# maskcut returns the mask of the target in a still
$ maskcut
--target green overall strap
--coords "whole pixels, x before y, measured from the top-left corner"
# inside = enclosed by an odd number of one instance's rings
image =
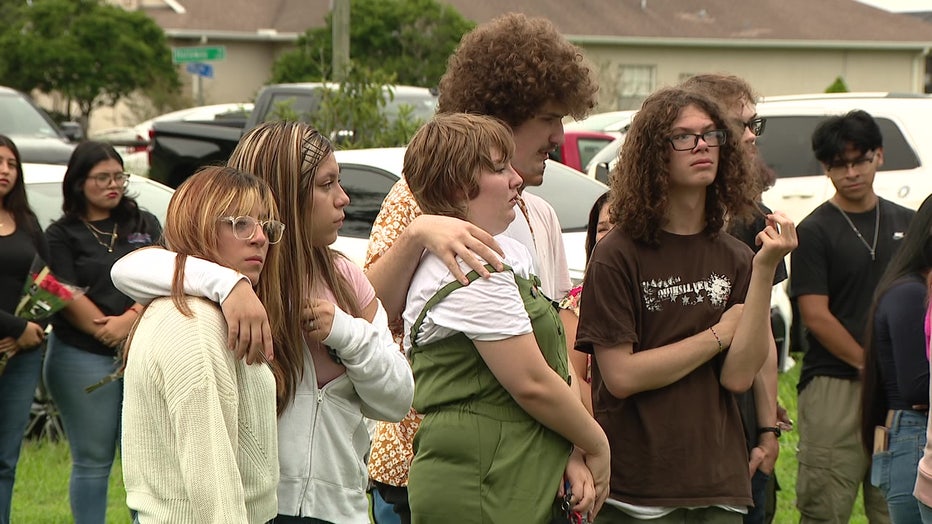
[[[417,347],[416,336],[428,311],[452,292],[465,286],[460,281],[454,280],[441,288],[428,300],[421,312],[412,326],[410,333],[410,337],[412,349]],[[466,276],[470,284],[480,277],[478,271],[474,270],[469,272]],[[497,272],[495,268],[490,264],[483,266],[491,273]],[[511,267],[505,264],[504,271],[513,271]]]

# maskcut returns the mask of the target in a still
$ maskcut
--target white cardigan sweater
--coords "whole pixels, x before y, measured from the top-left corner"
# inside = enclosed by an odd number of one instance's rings
[[[276,487],[279,479],[275,411],[275,382],[270,368],[264,364],[250,366],[236,359],[226,347],[226,324],[217,306],[205,300],[188,297],[187,301],[195,316],[187,318],[176,309],[170,298],[157,299],[145,311],[132,340],[125,376],[122,427],[122,461],[128,506],[138,512],[140,523],[265,523],[276,516]]]

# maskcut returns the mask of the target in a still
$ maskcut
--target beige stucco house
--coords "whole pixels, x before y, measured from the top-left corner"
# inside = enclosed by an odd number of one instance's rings
[[[928,91],[927,63],[932,45],[932,23],[904,14],[894,14],[849,0],[440,0],[453,6],[468,19],[481,23],[509,10],[550,18],[570,40],[580,45],[597,68],[601,84],[600,110],[636,108],[642,99],[657,87],[673,84],[692,74],[703,72],[727,72],[746,77],[764,96],[823,91],[839,76],[851,91],[890,91],[919,93]],[[289,48],[306,28],[323,26],[330,0],[112,0],[129,9],[142,9],[164,28],[173,46],[225,45],[226,55],[222,61],[212,62],[214,77],[197,81],[193,75],[183,74],[186,92],[208,103],[249,101],[270,76],[271,66],[278,54]],[[120,112],[100,111],[97,124],[115,126],[135,123],[121,121]]]

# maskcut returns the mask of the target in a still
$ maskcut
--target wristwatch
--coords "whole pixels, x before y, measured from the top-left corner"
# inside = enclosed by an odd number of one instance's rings
[[[779,427],[761,427],[757,429],[757,434],[760,435],[764,433],[768,433],[769,432],[774,434],[778,438],[781,436],[782,432]]]

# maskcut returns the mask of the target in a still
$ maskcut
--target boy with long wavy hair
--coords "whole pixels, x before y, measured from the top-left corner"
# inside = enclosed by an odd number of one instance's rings
[[[777,263],[796,245],[794,224],[779,213],[770,215],[767,227],[756,236],[762,247],[756,256],[740,241],[723,232],[726,216],[739,217],[753,209],[756,185],[746,175],[746,157],[717,104],[702,95],[671,87],[650,95],[632,122],[613,181],[612,218],[616,225],[597,246],[588,266],[575,348],[593,354],[592,381],[594,415],[608,436],[613,451],[610,495],[598,522],[627,522],[656,517],[659,522],[679,522],[688,516],[737,523],[751,503],[747,453],[734,394],[749,389],[769,350],[769,292]]]

